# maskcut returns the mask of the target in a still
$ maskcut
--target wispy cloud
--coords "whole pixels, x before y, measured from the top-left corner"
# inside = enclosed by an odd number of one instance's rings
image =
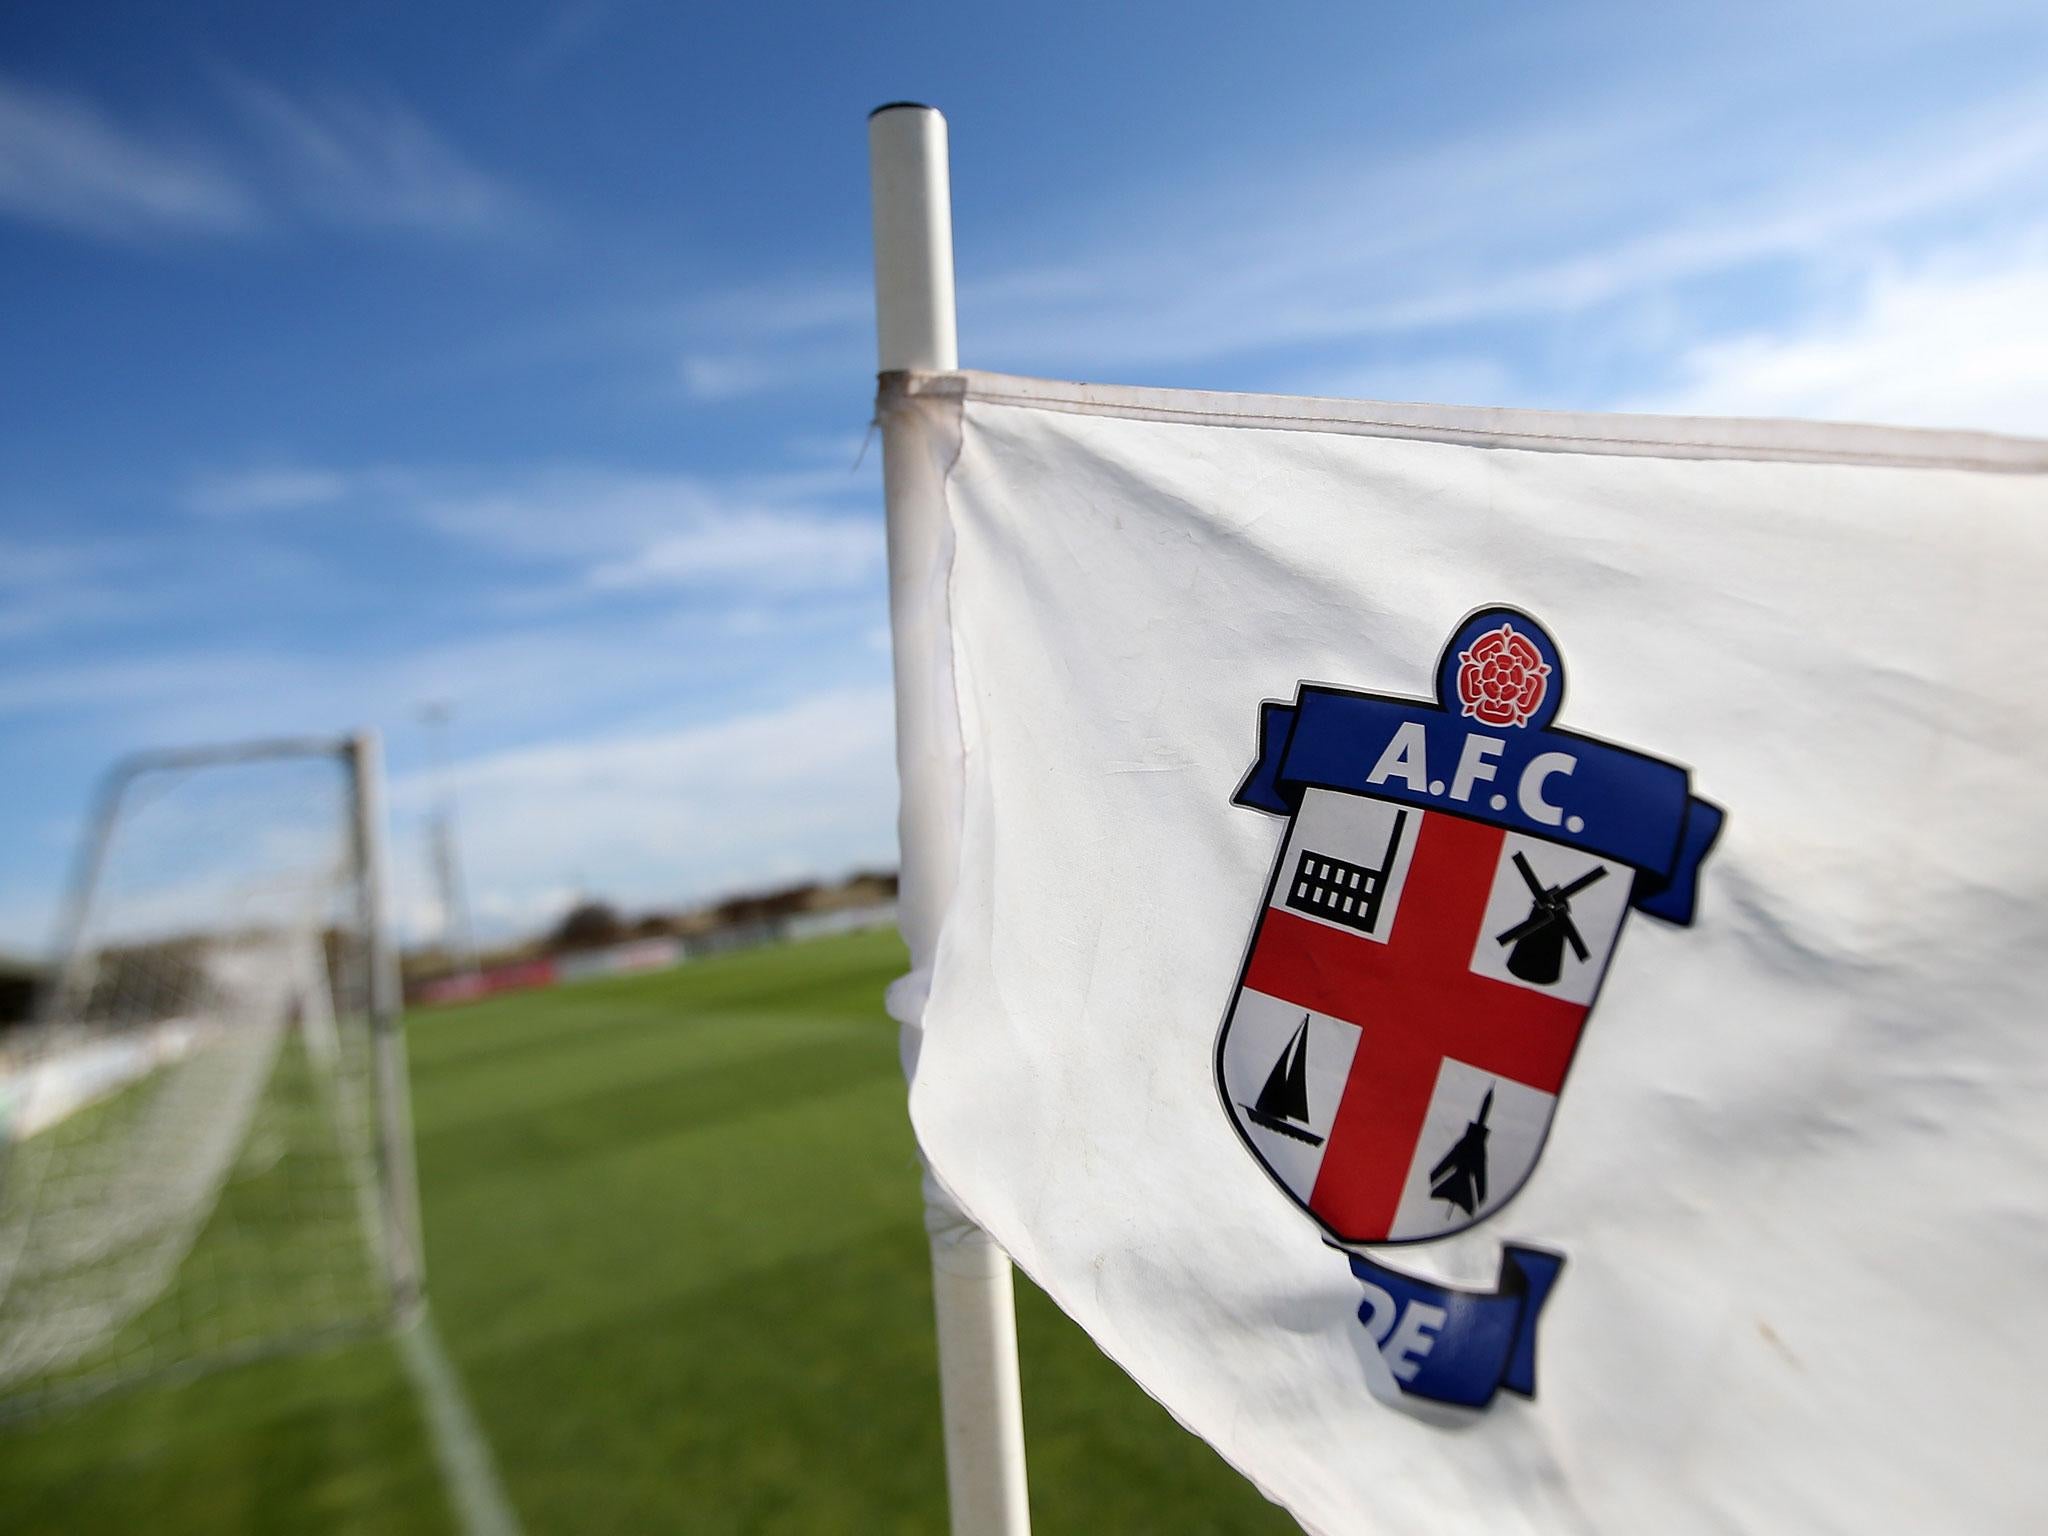
[[[464,233],[501,225],[521,214],[522,201],[504,184],[480,170],[414,112],[391,97],[326,90],[298,96],[236,73],[223,76],[225,90],[253,129],[256,149],[267,157],[283,194],[315,217],[350,226],[388,226],[435,232]]]
[[[1774,331],[1755,331],[1699,344],[1680,358],[1671,386],[1627,401],[1629,408],[1695,414],[1760,414],[2040,433],[2048,422],[2048,226],[1997,252],[1948,253],[1909,268],[1885,267],[1860,284],[1851,301],[1806,323]]]
[[[678,370],[688,397],[702,401],[721,401],[759,394],[816,371],[813,356],[806,354],[793,355],[764,352],[735,352],[720,354],[694,353],[683,357]]]
[[[756,283],[720,293],[684,306],[681,317],[697,330],[755,335],[798,335],[832,327],[865,326],[872,316],[872,287],[865,279],[841,278],[821,281],[810,280]]]
[[[277,466],[242,470],[207,472],[197,477],[186,492],[186,504],[191,510],[210,517],[233,517],[274,512],[287,512],[337,502],[350,492],[350,478],[329,470]]]
[[[559,467],[493,476],[486,485],[452,489],[415,479],[410,486],[411,505],[433,526],[495,554],[569,570],[581,589],[598,592],[670,586],[714,592],[731,599],[855,588],[878,582],[883,560],[882,527],[866,482],[843,472],[715,480],[689,475],[584,467]]]
[[[0,719],[39,712],[86,713],[114,706],[155,720],[183,718],[187,707],[241,699],[271,703],[305,681],[305,670],[290,659],[233,651],[188,650],[67,663],[31,669],[15,668],[0,683]],[[202,723],[191,732],[194,740],[213,733]]]
[[[532,38],[514,52],[510,61],[513,74],[530,82],[550,76],[587,48],[598,33],[615,18],[618,7],[614,0],[566,0],[549,11]]]
[[[1987,106],[1963,121],[1860,147],[1830,163],[1794,163],[1738,173],[1695,144],[1687,157],[1698,196],[1669,200],[1654,180],[1680,144],[1709,125],[1632,107],[1616,118],[1492,135],[1364,170],[1334,164],[1286,178],[1278,187],[1224,187],[1182,201],[1208,211],[1222,234],[1153,222],[1123,249],[1089,252],[1090,284],[1063,297],[977,299],[972,286],[963,291],[964,325],[994,357],[1034,366],[1064,357],[1066,366],[1171,364],[1289,345],[1340,343],[1525,319],[1563,317],[1784,261],[1830,270],[1943,229],[1949,219],[2048,203],[2048,127],[2030,102]],[[1247,250],[1242,230],[1260,232]]]
[[[502,228],[528,217],[526,201],[502,181],[482,171],[418,114],[392,96],[327,90],[299,96],[241,74],[221,73],[219,84],[234,113],[222,123],[172,126],[121,119],[88,97],[0,76],[0,213],[77,235],[126,241],[245,235],[305,220],[339,227],[461,234]]]
[[[588,573],[591,585],[599,590],[670,585],[692,587],[741,585],[756,591],[802,592],[864,585],[879,574],[885,557],[880,521],[804,513],[754,511],[720,517],[700,517],[678,531],[658,537],[628,557],[599,564]]]
[[[246,232],[263,223],[256,198],[220,157],[204,148],[119,124],[85,98],[0,77],[0,210],[20,219],[77,234],[121,240]]]
[[[672,905],[762,883],[894,861],[893,713],[886,687],[819,692],[776,707],[684,729],[578,738],[469,759],[454,766],[472,905],[499,931],[532,927],[554,915],[572,892],[587,890],[630,906]],[[438,781],[422,774],[393,784],[392,806],[401,816],[428,806]],[[430,881],[401,861],[423,922],[431,914]]]
[[[133,568],[139,553],[133,546],[108,540],[62,543],[0,536],[0,641],[19,640],[133,612],[135,605],[125,598],[119,578],[123,567]],[[0,695],[4,695],[6,683],[0,680]]]
[[[1391,373],[1398,392],[1400,372],[1473,376],[1515,393],[1501,361],[1534,328],[1597,319],[1603,348],[1635,351],[1631,370],[1715,334],[1719,315],[1754,311],[1754,305],[1713,300],[1765,274],[1787,300],[1858,286],[1886,263],[2048,214],[2048,128],[2037,90],[1898,125],[1822,152],[1782,153],[1749,135],[1729,95],[1635,93],[1545,117],[1491,123],[1464,139],[1411,150],[1320,156],[1115,193],[1069,220],[1083,231],[1067,250],[976,276],[966,249],[961,294],[963,342],[973,365],[1065,374],[1134,373],[1285,355],[1284,388]],[[820,301],[751,289],[701,307],[684,370],[702,392],[729,395],[781,386],[828,352],[847,360],[866,342],[867,309],[844,274],[819,275]],[[1044,248],[1033,230],[1005,243],[1009,251]],[[1338,362],[1401,352],[1394,368]]]
[[[394,518],[461,543],[498,567],[517,567],[541,583],[553,600],[659,587],[688,591],[716,605],[743,607],[758,599],[857,590],[878,584],[884,561],[883,533],[873,475],[853,472],[858,438],[833,438],[847,458],[844,466],[722,477],[597,465],[515,465],[487,470],[395,465],[351,469],[291,464],[199,473],[182,495],[189,510],[222,523],[262,514],[346,506],[352,515]]]
[[[1371,366],[1351,365],[1326,371],[1306,371],[1296,386],[1302,394],[1334,398],[1426,402],[1456,401],[1480,405],[1508,404],[1516,396],[1517,386],[1509,369],[1497,359],[1449,353],[1393,358]]]
[[[1514,314],[1574,312],[1626,295],[1781,257],[1832,258],[1845,244],[1932,215],[1981,203],[2008,187],[2025,187],[2048,170],[2048,125],[2036,117],[2016,115],[1975,124],[1961,143],[1947,144],[1931,156],[1920,149],[1843,172],[1791,178],[1750,199],[1696,211],[1664,227],[1564,257],[1495,273],[1489,280],[1420,285],[1390,300],[1310,311],[1300,318],[1311,334],[1348,334],[1460,324]]]
[[[120,747],[339,730],[354,723],[404,720],[423,699],[453,703],[473,740],[497,740],[643,717],[695,719],[731,709],[737,699],[785,696],[808,680],[880,677],[886,668],[863,644],[879,613],[874,601],[807,603],[797,615],[745,607],[724,611],[679,606],[660,611],[467,626],[435,638],[383,643],[375,627],[363,626],[348,645],[311,641],[290,647],[251,640],[113,649],[95,656],[13,663],[0,674],[0,735],[16,741],[52,722],[92,730]],[[760,635],[784,639],[794,631],[825,655],[759,643]],[[737,631],[751,633],[749,644],[734,644]]]

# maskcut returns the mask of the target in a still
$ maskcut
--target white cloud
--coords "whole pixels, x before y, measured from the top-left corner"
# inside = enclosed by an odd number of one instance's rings
[[[171,235],[209,235],[246,231],[262,222],[255,202],[236,176],[214,156],[201,149],[118,124],[82,97],[0,79],[0,210],[29,221],[80,234],[121,239]]]
[[[40,542],[0,536],[0,641],[135,612],[136,605],[126,597],[114,576],[121,567],[134,568],[140,553],[131,545],[108,540],[68,543]]]
[[[796,592],[860,586],[878,576],[884,561],[882,526],[878,520],[778,512],[742,512],[721,517],[698,516],[681,530],[661,536],[626,558],[597,565],[589,574],[590,585],[601,590],[657,586],[743,586],[753,591]]]
[[[614,19],[618,8],[615,0],[566,0],[547,13],[533,37],[512,56],[511,67],[520,78],[531,81],[550,77],[586,48],[593,38]]]
[[[72,714],[112,708],[152,723],[138,726],[137,737],[183,741],[238,734],[237,729],[211,730],[216,708],[227,711],[233,720],[250,722],[246,734],[264,734],[268,728],[256,721],[276,715],[279,700],[301,696],[306,670],[289,659],[240,652],[180,650],[32,668],[13,668],[0,678],[0,718],[37,712]],[[159,720],[191,721],[190,733],[167,734],[154,727]]]
[[[417,114],[392,97],[328,91],[297,98],[269,84],[227,73],[221,84],[242,119],[204,143],[188,132],[120,120],[84,96],[0,78],[0,213],[81,235],[122,240],[247,234],[298,218],[354,228],[395,228],[442,233],[501,228],[525,216],[522,201],[511,189],[472,164]]]
[[[685,589],[733,606],[795,594],[856,591],[879,581],[885,557],[877,488],[850,467],[860,438],[830,438],[849,465],[720,478],[596,465],[544,465],[482,471],[384,465],[352,470],[286,465],[199,474],[185,490],[185,505],[202,515],[219,519],[348,503],[365,513],[408,517],[497,558],[536,567],[545,587],[518,591],[513,607],[543,607],[594,594],[657,588]]]
[[[1696,211],[1676,223],[1563,258],[1500,273],[1496,280],[1424,288],[1408,296],[1327,314],[1325,321],[1341,329],[1386,330],[1464,322],[1506,314],[1570,312],[1627,294],[1778,257],[1827,255],[1847,240],[1982,198],[1998,189],[2048,172],[2048,122],[2022,120],[1973,125],[1964,143],[1931,156],[1920,146],[1893,146],[1896,157],[1878,155],[1872,163],[1816,176],[1791,175],[1750,200]]]
[[[1639,353],[1665,339],[1620,335],[1661,305],[1666,328],[1689,340],[1714,323],[1700,292],[1715,283],[1737,286],[1765,269],[1780,290],[1958,235],[1958,227],[2048,210],[2048,128],[2035,90],[1915,119],[1817,151],[1811,139],[1773,140],[1739,104],[1757,81],[1721,80],[1714,92],[1665,88],[1646,70],[1622,93],[1483,126],[1451,142],[1256,157],[1256,169],[1200,169],[1101,189],[1099,203],[1063,210],[1064,249],[1048,253],[1044,219],[990,244],[1007,266],[963,270],[960,310],[971,365],[1090,376],[1284,351],[1329,350],[1377,339],[1412,347],[1434,333],[1486,325],[1497,332],[1605,310],[1598,335]],[[863,366],[872,312],[866,286],[843,273],[818,273],[809,283],[743,286],[682,310],[679,371],[692,397],[717,401],[779,389]],[[1379,396],[1425,392],[1396,376],[1367,390]],[[1515,380],[1504,373],[1487,392],[1507,399]],[[1285,387],[1329,387],[1295,371]],[[1306,365],[1344,381],[1324,357]]]
[[[682,317],[692,328],[744,335],[784,335],[868,324],[872,316],[873,294],[870,282],[844,277],[833,281],[796,281],[750,284],[689,304]]]
[[[287,195],[315,216],[351,226],[392,226],[439,232],[464,232],[500,225],[520,212],[519,200],[509,189],[474,166],[414,112],[392,98],[329,91],[296,97],[265,83],[232,74],[224,77],[225,89],[255,130],[258,146],[270,159]]]
[[[693,355],[683,357],[678,367],[688,396],[696,400],[719,401],[759,393],[783,385],[802,371],[803,364],[797,360],[763,354]]]
[[[796,434],[784,441],[785,452],[793,459],[811,462],[849,473],[864,461],[873,445],[874,429],[864,431],[850,431]]]
[[[672,906],[794,876],[829,874],[894,860],[893,706],[886,687],[822,692],[774,709],[678,730],[581,738],[469,759],[452,768],[471,909],[500,932],[537,925],[556,914],[572,893],[591,893],[630,907]],[[400,822],[433,804],[439,780],[423,773],[394,782],[391,800]],[[400,872],[418,920],[429,920],[434,909],[423,858],[401,844]]]
[[[1852,304],[1789,329],[1700,343],[1680,360],[1674,386],[1630,402],[1633,409],[1696,414],[1787,416],[1977,429],[2039,435],[2048,430],[2048,228],[1995,257],[1951,255],[1908,270],[1887,267],[1858,287]]]
[[[59,586],[0,589],[0,640],[9,640],[132,615],[133,607],[125,602],[119,592],[111,588],[68,584]]]
[[[273,512],[288,512],[338,501],[350,492],[349,478],[328,470],[280,466],[225,472],[208,472],[197,477],[187,490],[186,504],[203,515],[228,517]]]
[[[1298,387],[1303,393],[1331,398],[1394,401],[1426,401],[1481,405],[1511,404],[1517,388],[1511,372],[1497,360],[1481,356],[1427,355],[1304,375]]]
[[[1580,103],[1550,116],[1497,122],[1449,144],[1263,159],[1255,171],[1205,172],[1107,191],[1099,207],[1070,210],[1067,248],[1044,258],[1044,221],[998,246],[1015,264],[961,284],[962,329],[973,365],[1081,374],[1182,366],[1247,355],[1344,347],[1373,339],[1425,344],[1433,333],[1484,325],[1506,339],[1514,327],[1605,311],[1593,335],[1639,352],[1669,339],[1626,336],[1625,311],[1664,309],[1666,328],[1688,342],[1718,323],[1701,293],[1719,283],[1735,305],[1758,272],[1779,292],[1856,276],[1878,262],[2048,210],[2048,128],[2035,91],[1915,120],[1826,149],[1770,142],[1738,108],[1740,83],[1660,93],[1648,77],[1633,94]],[[832,340],[844,357],[864,343],[869,309],[849,307],[844,277],[820,274],[818,304],[741,292],[704,307],[685,375],[705,395],[767,389],[801,376]],[[1372,394],[1413,393],[1397,376]]]
[[[1965,121],[1917,128],[1889,142],[1866,142],[1831,163],[1765,161],[1738,174],[1701,135],[1707,125],[1633,103],[1617,115],[1486,137],[1364,167],[1322,164],[1257,185],[1186,192],[1181,205],[1205,210],[1204,231],[1170,214],[1132,227],[1081,265],[1097,275],[1089,290],[991,303],[977,316],[967,293],[968,323],[988,358],[1075,367],[1185,362],[1280,346],[1336,342],[1523,318],[1571,315],[1781,261],[1832,270],[1960,216],[2041,206],[2048,179],[2048,124],[2031,101],[1989,105]],[[1669,162],[1684,159],[1696,196],[1663,196]]]
[[[688,352],[677,365],[685,394],[692,400],[716,403],[778,390],[825,384],[836,386],[873,368],[871,344],[864,334],[848,331],[837,344],[790,347],[751,345],[741,349]]]
[[[496,478],[496,483],[452,492],[386,477],[439,529],[502,555],[577,568],[580,589],[599,592],[662,586],[712,590],[728,598],[854,588],[878,579],[883,559],[882,526],[877,507],[840,509],[832,503],[869,488],[849,474],[828,472],[717,481],[681,474],[560,466]]]

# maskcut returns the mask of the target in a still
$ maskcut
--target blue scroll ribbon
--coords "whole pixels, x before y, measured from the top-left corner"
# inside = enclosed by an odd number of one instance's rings
[[[1636,872],[1630,903],[1649,915],[1683,926],[1693,919],[1699,866],[1725,819],[1720,808],[1691,794],[1687,769],[1621,746],[1550,727],[1563,694],[1564,669],[1557,645],[1537,622],[1515,609],[1488,608],[1465,621],[1447,644],[1437,667],[1437,703],[1302,683],[1292,704],[1268,700],[1261,709],[1259,756],[1233,799],[1240,805],[1280,815],[1293,815],[1309,787],[1364,794],[1477,819],[1631,865]],[[1522,726],[1494,728],[1462,716],[1456,705],[1460,652],[1504,622],[1529,639],[1550,668],[1541,705]],[[1490,778],[1476,780],[1462,800],[1451,795],[1469,736],[1488,737]],[[1402,758],[1396,771],[1386,771],[1390,754]]]
[[[1387,1269],[1356,1253],[1348,1255],[1353,1273],[1368,1289],[1358,1317],[1391,1365],[1403,1393],[1461,1407],[1484,1408],[1500,1390],[1534,1398],[1537,1319],[1565,1261],[1560,1254],[1508,1243],[1503,1249],[1499,1285],[1493,1292],[1477,1292],[1444,1286]]]

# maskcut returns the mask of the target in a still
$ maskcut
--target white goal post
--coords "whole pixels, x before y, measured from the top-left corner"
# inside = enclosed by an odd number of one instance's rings
[[[32,1023],[0,1038],[0,1419],[163,1373],[181,1373],[411,1320],[421,1303],[423,1275],[397,968],[385,931],[380,751],[373,734],[280,740],[133,756],[109,773],[88,826],[44,990]]]

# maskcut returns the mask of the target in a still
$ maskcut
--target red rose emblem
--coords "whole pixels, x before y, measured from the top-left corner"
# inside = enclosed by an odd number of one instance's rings
[[[1500,627],[1481,636],[1459,655],[1457,686],[1463,715],[1493,726],[1521,726],[1535,714],[1545,696],[1550,669],[1529,639],[1504,621]]]

